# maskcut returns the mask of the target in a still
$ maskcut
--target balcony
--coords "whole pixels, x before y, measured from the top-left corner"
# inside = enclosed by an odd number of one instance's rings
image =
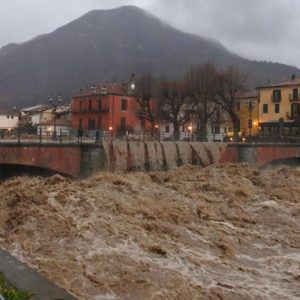
[[[292,113],[288,112],[286,114],[286,119],[288,120],[295,121],[299,121],[300,119],[300,114],[297,112]]]
[[[300,94],[295,95],[297,94],[289,94],[289,98],[290,102],[295,102],[300,101]]]
[[[107,113],[109,112],[109,108],[104,107],[100,109],[90,109],[86,108],[78,109],[72,111],[73,114],[92,114],[103,113]]]
[[[271,101],[274,103],[280,103],[281,101],[281,96],[276,95],[272,94],[271,97]]]

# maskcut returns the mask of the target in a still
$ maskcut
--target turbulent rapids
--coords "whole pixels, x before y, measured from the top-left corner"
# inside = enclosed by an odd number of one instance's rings
[[[0,246],[44,275],[80,299],[300,299],[300,168],[280,167],[270,170],[253,170],[246,165],[228,164],[203,167],[182,167],[166,172],[132,173],[103,173],[83,181],[73,181],[56,175],[46,179],[41,178],[17,177],[0,184]]]

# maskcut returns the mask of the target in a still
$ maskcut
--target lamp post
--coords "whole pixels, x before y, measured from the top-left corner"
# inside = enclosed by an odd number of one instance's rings
[[[252,133],[251,131],[253,126],[252,121],[252,116],[253,104],[251,100],[250,100],[248,104],[249,118],[248,122],[249,136],[250,141],[251,139]]]
[[[155,128],[156,134],[156,138],[160,143],[160,128],[158,124],[155,124],[154,128]]]
[[[54,127],[53,136],[53,140],[55,140],[57,139],[56,124],[56,115],[57,107],[61,104],[62,100],[62,96],[59,94],[60,95],[56,95],[50,94],[49,96],[48,94],[48,99],[51,106],[53,107],[54,117],[53,123]]]
[[[112,142],[113,140],[113,128],[111,125],[109,128],[110,141]]]
[[[193,129],[192,124],[188,126],[188,138],[189,142],[191,138],[193,141]]]
[[[135,92],[136,88],[136,82],[134,73],[132,73],[128,82],[128,93],[130,94],[134,94],[136,91]]]
[[[21,121],[22,115],[20,110],[18,109],[17,108],[15,105],[13,109],[15,114],[17,114],[18,120],[17,127],[18,143],[20,143],[21,127]]]

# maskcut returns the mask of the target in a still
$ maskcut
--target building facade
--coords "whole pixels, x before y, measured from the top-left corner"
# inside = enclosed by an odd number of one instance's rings
[[[115,135],[120,134],[133,133],[133,132],[141,129],[141,121],[138,117],[137,110],[137,99],[134,93],[134,85],[123,84],[110,84],[103,86],[94,86],[81,92],[80,94],[73,97],[72,102],[72,128],[86,130],[95,131],[100,130],[110,132]]]
[[[257,89],[259,93],[259,125],[261,129],[261,135],[266,136],[291,136],[300,135],[300,79],[293,76],[290,80],[276,84],[269,84],[265,86],[258,87]]]
[[[240,135],[243,137],[256,136],[259,132],[259,112],[258,93],[255,91],[243,91],[236,97],[235,102],[235,113],[239,116],[240,122]]]

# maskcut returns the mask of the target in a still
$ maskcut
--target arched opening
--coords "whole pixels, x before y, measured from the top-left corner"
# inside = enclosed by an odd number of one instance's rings
[[[11,164],[0,164],[0,181],[3,181],[16,176],[35,176],[48,177],[52,176],[56,174],[59,174],[66,177],[71,177],[69,176],[49,169],[32,166],[23,165]]]
[[[272,161],[262,166],[261,169],[273,168],[276,167],[281,166],[298,167],[300,166],[300,157],[292,157],[290,158],[286,158]]]

